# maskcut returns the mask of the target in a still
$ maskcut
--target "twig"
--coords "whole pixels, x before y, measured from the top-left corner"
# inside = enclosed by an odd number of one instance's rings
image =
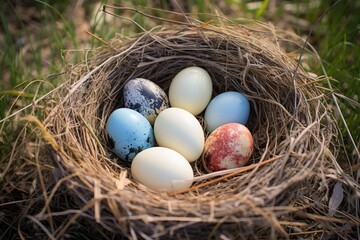
[[[113,48],[110,44],[101,38],[90,32],[86,30],[85,31],[85,32],[99,41],[112,48]]]
[[[175,195],[184,193],[192,191],[208,185],[216,183],[228,178],[231,177],[235,176],[239,174],[253,169],[267,164],[276,160],[284,156],[285,155],[280,155],[278,156],[277,156],[259,163],[255,164],[242,168],[235,172],[230,173],[220,177],[201,184],[199,184],[187,189],[179,191],[169,194],[171,196],[175,196]]]

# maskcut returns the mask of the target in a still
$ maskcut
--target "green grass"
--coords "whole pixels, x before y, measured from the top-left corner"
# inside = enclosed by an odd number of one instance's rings
[[[360,10],[360,5],[358,1],[351,4],[349,1],[340,1],[337,6],[330,10],[329,15],[326,16],[326,23],[325,30],[326,34],[322,35],[318,35],[315,33],[314,37],[317,38],[317,41],[321,41],[321,48],[319,48],[319,54],[324,60],[324,64],[328,74],[338,80],[338,81],[333,84],[336,91],[348,97],[358,101],[360,94],[360,36],[359,32],[360,24],[360,16],[358,13]],[[355,139],[360,140],[360,114],[359,107],[357,107],[347,101],[340,99],[344,114],[348,125],[352,132]]]
[[[61,57],[59,49],[63,49],[65,46],[62,35],[64,33],[71,34],[70,27],[64,32],[58,32],[53,29],[56,19],[61,16],[59,11],[43,3],[35,4],[36,7],[43,7],[43,13],[40,20],[36,23],[39,30],[35,35],[30,31],[12,3],[8,1],[6,6],[1,8],[7,11],[0,14],[1,26],[4,30],[5,41],[1,41],[1,62],[0,71],[3,83],[0,88],[1,95],[0,106],[1,104],[0,114],[1,118],[4,118],[9,107],[15,99],[22,105],[26,104],[33,100],[32,96],[45,94],[51,87],[59,83],[43,83],[34,81],[37,79],[41,79],[41,75],[58,71],[62,68],[64,62]],[[9,31],[14,26],[21,26],[16,31],[16,35]],[[48,53],[48,59],[43,58],[45,48]],[[10,15],[15,16],[11,23],[7,17]],[[76,42],[73,36],[73,42]]]
[[[332,83],[333,90],[346,97],[338,97],[339,104],[347,124],[356,145],[360,143],[360,107],[346,99],[349,98],[359,102],[360,90],[360,35],[359,31],[360,27],[360,16],[358,13],[360,10],[360,3],[357,1],[337,1],[329,10],[311,36],[310,40],[317,44],[317,49],[319,54],[322,59],[327,75],[335,79]],[[338,117],[345,143],[346,151],[350,153],[354,147],[349,135],[346,130],[345,123]],[[318,16],[330,6],[323,1],[317,11],[314,11],[309,17],[309,21],[314,22]],[[321,70],[318,66],[317,71],[321,74]]]

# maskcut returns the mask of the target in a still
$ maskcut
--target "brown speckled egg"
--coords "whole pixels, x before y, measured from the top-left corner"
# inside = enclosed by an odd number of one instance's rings
[[[247,163],[250,158],[253,151],[254,144],[252,135],[246,126],[238,123],[229,123],[221,126],[215,129],[207,138],[205,142],[204,149],[202,157],[202,163],[204,167],[207,171],[211,172],[235,168],[243,166]]]
[[[150,123],[153,124],[156,118],[161,111],[169,107],[169,101],[167,96],[163,89],[153,82],[149,80],[142,78],[137,78],[129,81],[125,84],[123,89],[124,107],[132,109],[140,113],[147,118]]]

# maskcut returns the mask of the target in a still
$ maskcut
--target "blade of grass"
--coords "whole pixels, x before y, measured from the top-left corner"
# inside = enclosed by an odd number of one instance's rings
[[[22,97],[30,99],[32,99],[37,95],[30,93],[26,93],[21,91],[15,90],[6,90],[4,91],[0,91],[0,95],[9,95],[18,97]]]
[[[269,3],[269,0],[264,0],[262,3],[261,7],[256,11],[256,13],[255,18],[258,19],[262,16],[267,7]]]
[[[41,4],[42,4],[49,9],[59,17],[61,21],[64,25],[65,31],[64,31],[67,35],[71,41],[75,48],[79,48],[78,43],[75,37],[74,29],[69,22],[59,10],[55,8],[47,2],[39,0],[34,0],[37,2]]]

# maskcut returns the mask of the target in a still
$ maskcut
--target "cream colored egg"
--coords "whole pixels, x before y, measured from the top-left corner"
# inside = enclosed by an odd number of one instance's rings
[[[145,150],[136,155],[131,165],[131,172],[133,177],[142,184],[156,191],[170,193],[183,190],[189,188],[192,184],[194,175],[190,163],[180,154],[172,149],[161,147],[153,147]]]
[[[156,141],[159,146],[170,148],[178,152],[186,158],[189,162],[193,162],[197,160],[201,156],[203,149],[205,140],[204,139],[204,133],[202,128],[198,120],[189,112],[183,109],[179,108],[172,107],[164,110],[159,114],[155,121],[154,126],[154,132]]]
[[[210,75],[203,69],[199,67],[189,67],[180,71],[173,79],[170,85],[169,92],[169,99],[171,107],[176,107],[184,109],[188,111],[194,115],[198,115],[205,109],[211,98],[213,89],[212,82]]]

